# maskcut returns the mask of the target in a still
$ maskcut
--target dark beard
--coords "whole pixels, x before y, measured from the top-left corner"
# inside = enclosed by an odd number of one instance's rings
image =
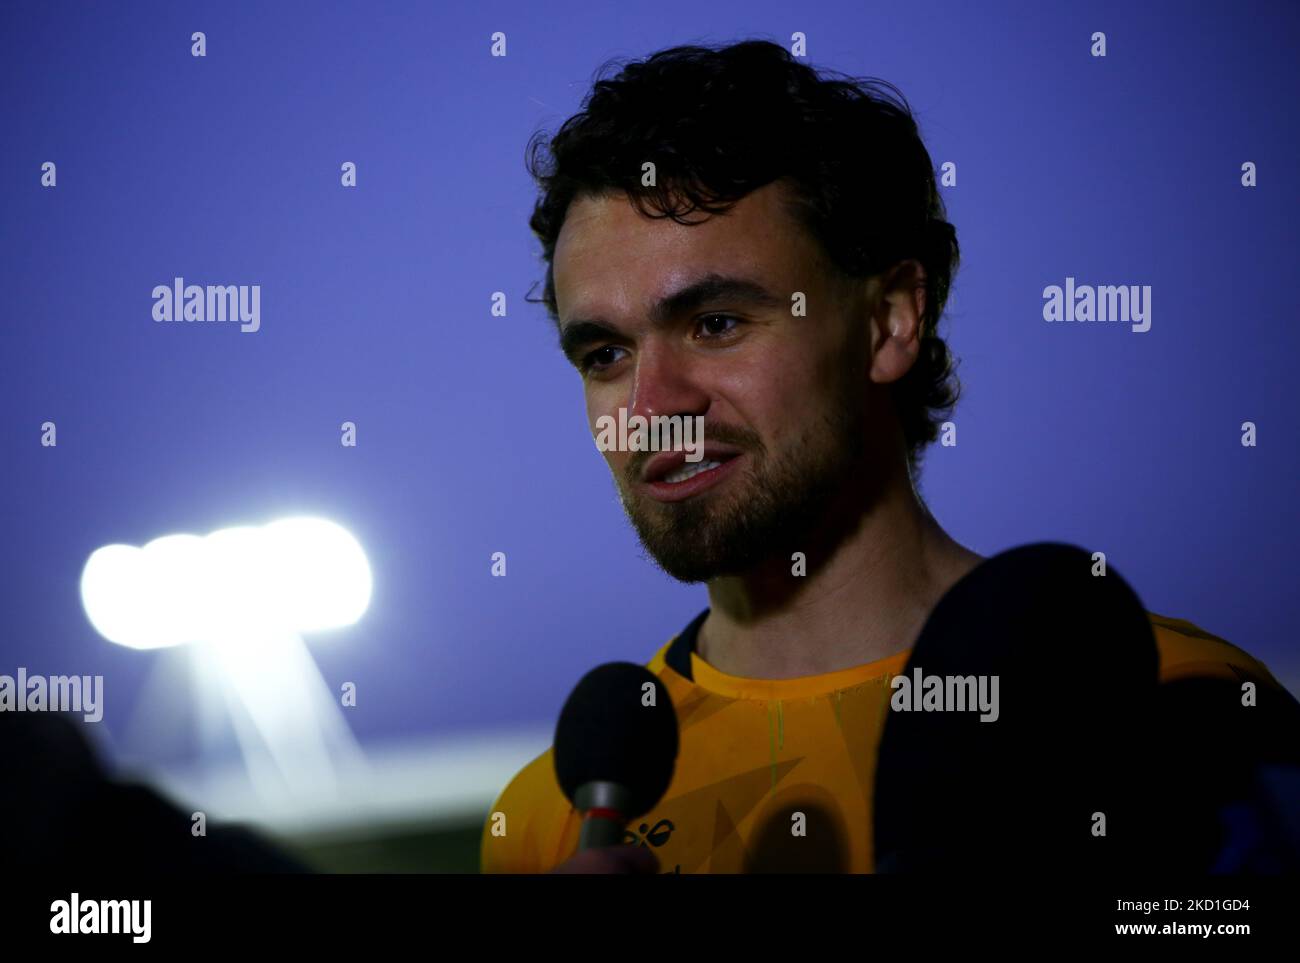
[[[629,500],[625,487],[619,486],[620,499],[646,553],[671,577],[688,583],[747,572],[766,559],[781,557],[788,561],[793,551],[808,551],[821,524],[861,460],[865,448],[864,425],[858,398],[844,398],[830,409],[837,414],[826,417],[822,432],[813,437],[805,433],[798,447],[775,460],[754,431],[721,425],[705,430],[706,439],[739,447],[750,461],[741,474],[720,487],[682,502],[661,504],[641,495]],[[628,468],[639,472],[645,458],[632,459]]]

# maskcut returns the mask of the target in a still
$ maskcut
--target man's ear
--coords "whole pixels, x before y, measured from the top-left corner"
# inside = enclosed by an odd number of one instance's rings
[[[883,384],[890,383],[903,377],[915,362],[919,353],[924,311],[926,274],[919,261],[912,259],[897,264],[883,275],[879,297],[875,304],[872,317],[872,358],[870,374],[872,381]]]

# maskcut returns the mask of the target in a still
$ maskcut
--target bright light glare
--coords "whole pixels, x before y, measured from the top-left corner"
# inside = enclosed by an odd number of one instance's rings
[[[91,624],[108,640],[133,648],[146,649],[205,641],[219,643],[252,635],[305,633],[354,624],[367,609],[372,591],[371,571],[362,547],[346,529],[323,518],[300,517],[280,520],[259,528],[241,527],[220,530],[203,537],[181,534],[160,537],[143,546],[109,545],[94,551],[86,562],[81,581],[82,602]]]

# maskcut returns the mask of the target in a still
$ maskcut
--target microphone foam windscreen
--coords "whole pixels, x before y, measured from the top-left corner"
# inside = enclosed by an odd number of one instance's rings
[[[1088,845],[1088,816],[1097,811],[1111,811],[1111,836],[1137,841],[1146,827],[1139,783],[1149,745],[1145,736],[1157,688],[1158,654],[1149,618],[1138,596],[1112,567],[1102,571],[1085,549],[1057,543],[1037,543],[1015,548],[985,561],[960,579],[935,606],[918,638],[891,703],[877,757],[874,816],[878,854],[887,865],[917,867],[981,856],[1051,858],[1063,839],[1076,851]],[[993,696],[991,711],[955,711],[943,695],[977,691]],[[937,703],[922,705],[922,685]]]
[[[572,803],[580,786],[593,781],[615,782],[631,792],[632,803],[626,817],[632,819],[649,811],[662,797],[671,781],[679,745],[678,724],[672,702],[663,683],[644,666],[626,662],[611,662],[592,669],[579,682],[564,705],[557,724],[553,753],[558,784]]]
[[[1157,682],[1158,658],[1153,634],[1144,606],[1135,592],[1112,566],[1101,572],[1086,549],[1059,543],[1032,543],[1000,553],[971,570],[943,596],[930,615],[917,640],[909,665],[940,673],[1007,673],[1024,681],[1020,693],[1041,710],[1056,707],[1073,714],[1105,713],[1106,705],[1096,701],[1107,686],[1149,688]],[[1065,705],[1070,695],[1084,696],[1085,702]]]

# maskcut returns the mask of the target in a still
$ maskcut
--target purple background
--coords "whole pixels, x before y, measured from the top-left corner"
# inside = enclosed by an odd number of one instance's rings
[[[943,191],[965,255],[946,323],[964,385],[957,448],[931,450],[923,487],[937,517],[955,537],[986,555],[1029,540],[1060,539],[1103,550],[1153,611],[1191,620],[1257,655],[1294,690],[1300,688],[1295,573],[1297,438],[1292,371],[1300,334],[1278,281],[1293,278],[1297,253],[1296,4],[830,3],[812,11],[766,2],[619,4],[5,4],[0,12],[4,150],[0,152],[4,333],[0,409],[6,594],[0,672],[104,674],[109,729],[126,717],[156,656],[104,644],[79,606],[78,573],[95,547],[312,511],[345,523],[368,549],[377,582],[371,610],[356,628],[308,640],[328,682],[356,681],[360,704],[347,717],[363,742],[552,720],[573,682],[597,661],[646,658],[707,603],[703,587],[675,584],[641,558],[585,424],[579,379],[560,357],[542,308],[523,299],[543,269],[526,222],[536,192],[522,165],[527,135],[569,117],[602,61],[679,43],[807,34],[811,64],[893,81],[913,104],[935,163],[957,162],[958,186]],[[262,329],[154,323],[150,290],[180,274],[190,283],[262,285]],[[1152,285],[1153,328],[1140,336],[1124,325],[1048,325],[1041,318],[1043,287],[1077,283]],[[339,446],[341,421],[358,423],[358,448]],[[507,32],[509,57],[489,57],[490,34]],[[58,448],[40,447],[39,425],[58,422]],[[1107,32],[1108,57],[1088,56],[1092,31]],[[191,31],[207,32],[208,57],[190,57]],[[58,163],[58,188],[40,187],[40,164]],[[509,317],[490,316],[491,292],[508,293]],[[489,576],[492,552],[508,553],[508,578]],[[1240,165],[1256,162],[1260,187],[1240,187]],[[1259,447],[1242,448],[1239,425],[1258,423]],[[358,164],[358,188],[340,187],[339,165]]]

